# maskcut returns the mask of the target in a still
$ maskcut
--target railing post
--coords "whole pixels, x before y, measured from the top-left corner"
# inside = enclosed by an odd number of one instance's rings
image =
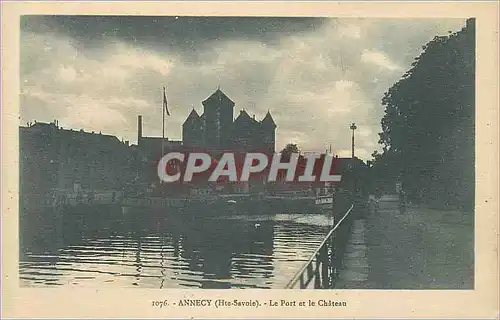
[[[301,289],[306,288],[313,279],[314,281],[314,289],[326,288],[325,289],[335,287],[338,271],[343,263],[341,258],[343,254],[344,240],[347,240],[350,229],[350,224],[352,220],[351,212],[354,207],[353,203],[348,210],[333,227],[319,247],[305,265],[294,277],[285,288],[294,288],[298,281]]]
[[[306,288],[306,284],[310,284],[309,283],[314,275],[314,271],[312,263],[307,266],[306,273],[306,281],[303,287],[304,288]]]
[[[325,244],[329,245],[329,249],[327,253],[328,255],[328,267],[329,271],[328,284],[328,288],[333,288],[335,284],[335,266],[334,268],[335,262],[335,236],[336,232],[334,229],[329,240],[328,238]],[[332,228],[335,228],[336,222],[336,212],[335,207],[336,201],[336,197],[335,197],[332,202],[332,206],[331,210],[332,216]]]
[[[332,234],[330,242],[331,244],[330,257],[330,263],[331,273],[330,277],[331,279],[331,283],[330,287],[333,288],[335,287],[337,273],[337,269],[336,264],[337,266],[337,258],[338,260],[336,247],[337,241],[336,242],[337,235],[337,231],[336,231],[332,233]]]
[[[322,268],[321,267],[322,279],[322,288],[326,290],[329,286],[329,264],[328,245],[326,241],[325,243],[321,249],[320,254],[321,258],[321,262]]]
[[[320,273],[319,268],[320,270],[320,255],[319,252],[316,256],[316,265],[314,269],[314,288],[316,289],[320,289],[321,287],[321,282]]]
[[[337,231],[335,250],[336,261],[334,266],[337,274],[338,276],[338,273],[342,267],[342,259],[341,259],[344,254],[345,238],[346,226],[349,222],[348,216],[347,218],[344,225],[339,226],[339,228]]]

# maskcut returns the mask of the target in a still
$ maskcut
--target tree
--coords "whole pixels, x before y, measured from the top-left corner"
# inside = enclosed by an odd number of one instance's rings
[[[281,152],[283,154],[289,154],[296,153],[300,153],[300,149],[298,148],[297,144],[288,143]]]
[[[475,19],[468,19],[465,27],[458,32],[435,38],[423,47],[423,53],[417,57],[403,77],[386,92],[381,102],[385,109],[385,114],[381,122],[382,131],[379,135],[384,151],[382,154],[374,153],[374,169],[379,176],[391,169],[391,178],[402,179],[405,190],[415,197],[423,196],[428,200],[442,206],[448,206],[458,203],[468,208],[473,208],[474,190],[474,144],[475,110],[474,106],[475,96]]]

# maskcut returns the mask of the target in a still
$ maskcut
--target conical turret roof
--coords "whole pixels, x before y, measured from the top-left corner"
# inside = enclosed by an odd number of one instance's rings
[[[260,122],[263,124],[267,126],[276,127],[276,124],[271,114],[270,115],[270,111],[268,111],[266,115],[262,121]]]
[[[238,116],[235,120],[235,122],[239,123],[242,122],[252,122],[253,119],[250,116],[245,110],[240,110],[240,114]]]

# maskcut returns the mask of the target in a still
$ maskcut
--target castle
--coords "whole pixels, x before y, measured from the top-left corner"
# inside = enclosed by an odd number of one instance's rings
[[[222,152],[261,152],[271,154],[275,152],[275,133],[277,127],[269,111],[261,121],[256,120],[255,116],[251,117],[246,111],[242,110],[234,120],[234,111],[235,103],[219,89],[202,102],[204,112],[200,116],[193,108],[182,125],[182,140],[171,140],[167,138],[142,136],[142,116],[138,115],[138,142],[136,150],[137,156],[142,164],[142,175],[146,181],[154,181],[157,177],[156,164],[163,155],[169,152],[184,152],[194,150],[210,153],[217,157]]]
[[[204,148],[210,150],[254,151],[268,152],[275,153],[275,135],[276,125],[269,111],[261,121],[256,120],[254,115],[252,118],[245,110],[241,110],[237,118],[233,121],[235,103],[229,98],[219,88],[212,95],[202,102],[205,111],[200,115],[193,109],[183,124],[182,133],[183,138],[182,144],[186,147]]]

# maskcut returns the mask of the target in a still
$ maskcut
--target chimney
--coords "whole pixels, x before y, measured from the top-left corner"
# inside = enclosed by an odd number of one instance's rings
[[[138,117],[138,139],[137,143],[138,147],[140,145],[140,141],[142,138],[142,117],[140,114]]]

